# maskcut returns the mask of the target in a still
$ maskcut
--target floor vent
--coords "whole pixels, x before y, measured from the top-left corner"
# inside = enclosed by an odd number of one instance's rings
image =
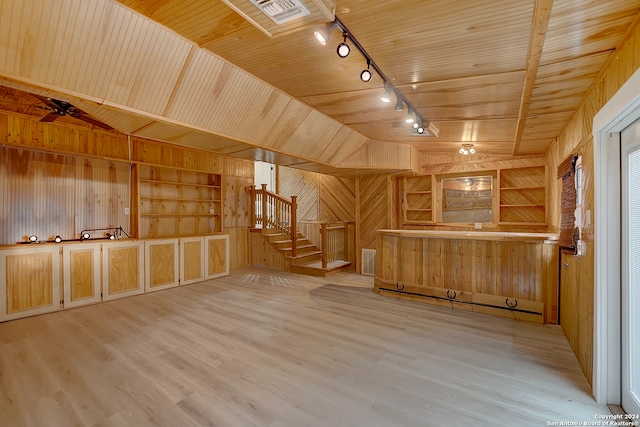
[[[372,249],[362,249],[361,275],[375,276],[375,264],[376,250]]]

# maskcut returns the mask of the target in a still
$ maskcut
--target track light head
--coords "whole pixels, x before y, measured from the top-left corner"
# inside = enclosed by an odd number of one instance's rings
[[[425,130],[424,126],[425,125],[421,124],[416,128],[417,133],[419,134],[423,134]]]
[[[28,238],[29,242],[33,243],[38,241],[38,237],[35,235],[30,235]]]
[[[384,94],[380,98],[382,102],[388,103],[391,102],[391,97],[392,89],[391,85],[386,85]]]
[[[328,41],[330,36],[334,29],[338,27],[338,23],[335,19],[333,22],[325,24],[325,25],[315,30],[314,31],[314,35],[317,41],[322,45],[326,45],[327,41]]]
[[[54,238],[54,242],[57,243],[61,243],[62,240],[61,236],[57,235]]]
[[[405,120],[406,123],[413,123],[415,122],[415,118],[413,113],[411,109],[409,109],[406,117]]]
[[[367,59],[367,69],[363,70],[361,73],[360,77],[363,82],[369,82],[372,78],[372,73],[370,70],[370,61],[371,60]]]
[[[347,34],[345,31],[343,34],[344,40],[343,42],[339,44],[337,48],[337,52],[338,56],[342,58],[346,58],[349,54],[350,52],[350,48],[348,44],[346,44]]]
[[[87,232],[83,232],[81,236],[81,240],[86,240],[90,238],[91,237],[89,233]]]
[[[416,121],[414,121],[412,125],[412,126],[414,129],[418,129],[420,126],[418,122]]]
[[[404,104],[401,97],[396,92],[397,101],[395,107],[394,106],[395,111],[402,111],[404,108]]]

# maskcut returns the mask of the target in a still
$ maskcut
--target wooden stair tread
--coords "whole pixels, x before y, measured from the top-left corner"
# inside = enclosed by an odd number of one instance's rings
[[[322,253],[322,251],[310,251],[312,252],[307,252],[300,254],[299,254],[295,257],[291,256],[287,256],[287,258],[294,260],[307,257],[313,255],[321,255]]]
[[[310,245],[301,245],[297,246],[297,248],[298,250],[303,249],[312,248],[316,247],[312,244],[308,244]],[[292,247],[285,247],[283,248],[277,248],[277,250],[284,251],[291,251],[292,249]]]
[[[335,261],[328,264],[326,268],[322,268],[322,264],[321,260],[297,265],[291,265],[290,271],[294,273],[314,276],[325,277],[330,276],[341,271],[345,267],[350,266],[353,262],[345,261]]]

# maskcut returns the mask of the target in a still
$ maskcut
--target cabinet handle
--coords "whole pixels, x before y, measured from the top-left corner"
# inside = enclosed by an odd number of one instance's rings
[[[514,299],[514,303],[512,305],[509,301],[509,298],[506,298],[505,302],[506,304],[509,308],[513,308],[517,307],[518,303],[517,299]]]
[[[569,265],[567,262],[563,262],[563,265],[564,269],[568,269]]]
[[[457,294],[458,293],[454,290],[453,289],[453,294],[452,294],[453,296],[452,297],[450,293],[451,291],[452,290],[447,290],[447,294],[446,294],[449,299],[452,300],[456,298]]]

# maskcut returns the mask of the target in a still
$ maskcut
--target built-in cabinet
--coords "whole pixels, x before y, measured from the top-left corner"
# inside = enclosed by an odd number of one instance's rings
[[[403,177],[401,185],[402,191],[402,221],[406,224],[428,224],[434,222],[433,207],[433,198],[432,179],[431,175],[422,175],[424,176]]]
[[[548,224],[546,204],[547,196],[546,166],[530,166],[517,168],[509,168],[485,171],[462,173],[406,176],[400,178],[401,221],[403,226],[420,225],[432,225],[440,223],[454,223],[458,222],[471,223],[480,222],[507,225],[527,225],[536,226]],[[482,220],[460,221],[448,219],[457,217],[465,209],[473,209],[479,212],[484,209]],[[446,187],[445,182],[463,183],[466,179],[470,184],[460,189]],[[490,182],[488,188],[478,188],[478,181]]]
[[[547,223],[546,212],[546,177],[545,166],[530,167],[499,170],[500,223],[507,224],[528,224],[535,225]]]
[[[188,238],[100,240],[60,243],[42,243],[7,246],[0,248],[0,321],[8,320],[121,298],[197,282],[229,274],[229,240],[227,235],[208,235]]]
[[[222,199],[222,175],[142,165],[139,168],[139,238],[150,238],[203,235],[222,232],[222,218],[223,212]]]

